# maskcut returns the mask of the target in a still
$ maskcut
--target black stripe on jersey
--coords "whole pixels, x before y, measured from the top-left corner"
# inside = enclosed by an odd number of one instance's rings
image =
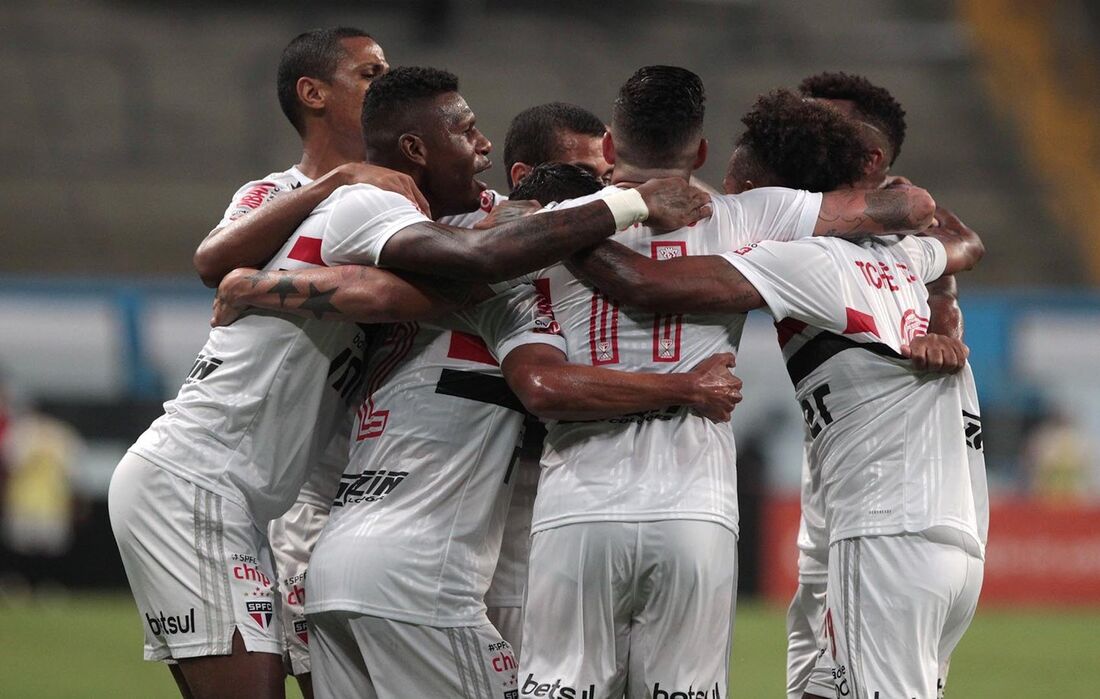
[[[502,377],[490,376],[479,372],[448,369],[444,368],[441,373],[435,392],[441,395],[447,395],[479,402],[493,404],[522,413],[526,412],[524,407]]]
[[[796,386],[824,362],[843,351],[851,349],[861,349],[885,357],[897,359],[905,359],[887,345],[880,343],[862,343],[833,333],[821,332],[807,342],[793,354],[787,362],[787,369],[794,386]]]

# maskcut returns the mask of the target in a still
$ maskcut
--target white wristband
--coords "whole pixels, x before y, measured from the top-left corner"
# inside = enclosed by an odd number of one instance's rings
[[[646,220],[650,214],[642,196],[636,189],[628,188],[609,195],[601,200],[607,205],[615,220],[617,230],[621,231],[635,224]]]

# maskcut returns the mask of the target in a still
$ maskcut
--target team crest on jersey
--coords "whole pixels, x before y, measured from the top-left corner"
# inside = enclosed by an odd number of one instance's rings
[[[273,614],[273,604],[271,601],[257,600],[255,601],[246,601],[246,610],[249,615],[261,629],[269,628]]]
[[[308,646],[308,626],[306,620],[303,619],[294,621],[294,631],[298,639],[304,644]]]
[[[927,334],[929,319],[921,316],[913,309],[908,309],[903,313],[900,324],[899,333],[903,344],[909,344],[916,338]]]

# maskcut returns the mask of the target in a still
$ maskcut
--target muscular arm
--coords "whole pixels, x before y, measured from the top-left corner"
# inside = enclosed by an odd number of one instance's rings
[[[954,338],[961,341],[963,336],[963,318],[958,301],[958,294],[957,283],[954,275],[947,275],[926,285],[929,293],[930,319],[928,330],[929,334],[936,334]]]
[[[429,320],[488,298],[491,292],[485,287],[360,266],[339,266],[295,271],[267,271],[240,268],[229,273],[219,286],[212,325],[225,325],[232,322],[248,307],[285,312],[302,317],[369,323]]]
[[[608,205],[601,199],[584,205],[527,216],[482,230],[465,230],[428,222],[413,224],[401,230],[385,244],[378,259],[381,266],[414,271],[430,270],[433,274],[466,281],[493,282],[506,280],[555,263],[580,249],[594,245],[616,232],[617,225]],[[678,178],[648,181],[636,189],[648,208],[648,225],[670,229],[689,225],[710,213],[709,196]]]
[[[359,183],[367,183],[405,195],[424,212],[428,213],[428,204],[409,176],[388,169],[361,163],[349,163],[338,167],[309,184],[292,191],[282,193],[266,204],[223,227],[213,229],[200,244],[193,257],[193,264],[204,284],[215,288],[228,272],[239,267],[260,266],[278,251],[294,231],[317,206],[341,186]]]
[[[731,354],[714,355],[691,372],[667,374],[624,372],[569,363],[560,351],[548,345],[531,344],[519,347],[508,354],[502,364],[502,372],[509,385],[530,412],[544,419],[573,420],[593,420],[673,406],[688,406],[715,422],[728,421],[734,405],[741,400],[741,382],[728,371],[735,364]]]
[[[856,237],[906,231],[919,231],[931,226],[936,208],[935,202],[927,191],[918,187],[907,185],[888,189],[868,190],[839,190],[823,194],[821,207],[813,235],[827,236]]]
[[[566,265],[575,275],[600,289],[603,293],[627,306],[654,313],[725,313],[744,312],[765,306],[764,301],[755,288],[738,270],[721,257],[712,255],[679,257],[659,261],[642,255],[614,241],[607,241],[573,256]]]
[[[947,261],[944,272],[945,276],[972,269],[984,255],[984,245],[979,236],[948,209],[938,206],[935,211],[935,219],[938,225],[928,229],[924,234],[937,239],[944,245],[947,255]]]

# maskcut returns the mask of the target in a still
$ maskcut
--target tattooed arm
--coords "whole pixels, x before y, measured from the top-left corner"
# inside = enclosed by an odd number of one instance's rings
[[[200,244],[193,257],[193,264],[204,284],[209,287],[216,287],[224,276],[234,268],[261,265],[278,251],[293,232],[318,205],[341,186],[364,183],[404,195],[426,215],[430,215],[427,202],[410,176],[389,169],[362,163],[347,163],[336,168],[309,184],[281,194],[268,203],[222,227],[213,229]]]
[[[593,245],[616,232],[616,223],[610,209],[601,199],[584,205],[527,216],[482,230],[458,229],[430,222],[416,223],[400,230],[385,243],[378,260],[380,266],[414,271],[429,270],[434,274],[454,279],[483,282],[503,281],[555,263],[580,249]],[[648,226],[665,229],[676,229],[690,224],[710,214],[710,197],[679,177],[648,181],[637,188],[648,210]]]
[[[823,193],[822,203],[813,235],[824,236],[856,237],[908,231],[920,231],[931,225],[936,208],[935,201],[926,190],[910,185],[899,185],[888,189],[870,190],[841,190]]]
[[[245,268],[234,270],[225,276],[218,288],[211,326],[231,325],[247,308],[281,311],[304,317],[368,323],[428,320],[487,298],[492,294],[486,287],[358,266],[340,266],[292,271],[265,271]]]

